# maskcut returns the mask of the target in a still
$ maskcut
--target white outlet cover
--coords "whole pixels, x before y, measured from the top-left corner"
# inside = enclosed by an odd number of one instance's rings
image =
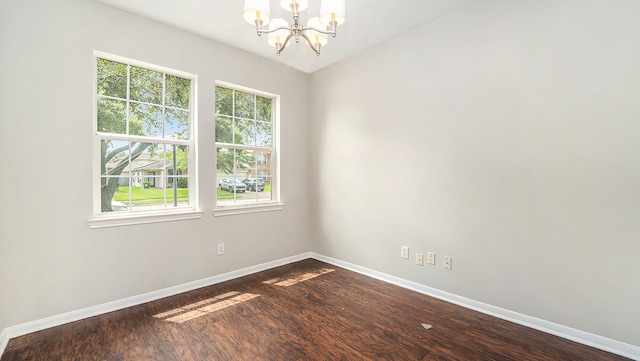
[[[427,255],[427,263],[431,265],[435,265],[435,253],[433,252],[428,252]]]
[[[451,257],[447,256],[444,256],[443,259],[443,268],[447,270],[451,270],[452,268],[452,261]]]
[[[401,246],[401,257],[405,259],[408,259],[409,257],[409,247],[407,246]]]

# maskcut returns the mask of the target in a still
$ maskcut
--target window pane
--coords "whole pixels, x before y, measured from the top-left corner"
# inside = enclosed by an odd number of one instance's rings
[[[219,175],[227,176],[234,173],[234,154],[233,150],[226,148],[216,148],[216,167]]]
[[[233,100],[232,95],[233,91],[230,89],[220,87],[216,87],[216,114],[226,115],[233,116]]]
[[[272,185],[272,177],[268,171],[267,173],[263,175],[259,178],[264,179],[265,185],[264,193],[260,199],[262,201],[270,201],[273,199],[273,195],[271,187]]]
[[[235,150],[227,148],[217,148],[217,194],[218,204],[234,204],[240,199],[244,198],[248,186],[242,181],[247,178],[249,169],[253,168],[254,159],[250,151],[240,150]]]
[[[235,123],[236,127],[235,138],[234,144],[256,145],[256,135],[255,122],[252,120],[246,120],[236,119]]]
[[[127,76],[127,65],[103,59],[97,59],[97,88],[98,94],[103,95],[121,98],[126,98]]]
[[[188,205],[188,146],[176,146],[174,151],[174,146],[170,144],[161,144],[115,141],[108,141],[102,140],[103,149],[102,156],[105,165],[102,171],[102,212],[133,210],[149,210]],[[174,172],[174,155],[177,172]],[[174,181],[176,190],[174,193]]]
[[[167,167],[169,170],[169,175],[178,176],[188,176],[189,173],[188,168],[188,163],[189,147],[181,145],[166,145],[166,151]],[[175,167],[178,171],[174,174],[173,170],[174,168],[174,157],[175,159]]]
[[[165,118],[164,138],[181,139],[189,139],[189,125],[190,115],[189,111],[174,109],[166,109]]]
[[[256,97],[257,103],[257,119],[260,120],[266,121],[270,123],[272,119],[271,114],[272,100],[268,98],[258,96]]]
[[[265,146],[272,146],[272,133],[271,124],[259,121],[256,124],[256,145]]]
[[[233,122],[231,118],[226,117],[222,116],[218,116],[216,119],[216,126],[215,141],[218,142],[229,143],[233,143]]]
[[[169,106],[178,107],[186,110],[190,109],[190,80],[167,74],[166,77],[166,105]]]
[[[127,164],[120,164],[120,163],[129,161],[130,142],[110,140],[101,140],[101,176],[114,175],[119,175]]]
[[[132,100],[156,104],[162,104],[163,74],[155,71],[140,68],[132,66],[130,72],[130,81],[131,83],[130,96]]]
[[[255,118],[254,114],[255,106],[255,95],[237,91],[235,91],[235,112],[234,116],[239,117],[253,119]]]
[[[249,170],[254,167],[255,161],[251,151],[245,150],[235,150],[235,174],[238,176],[242,176],[241,180],[245,178]]]
[[[245,178],[241,181],[247,186],[247,192],[241,200],[235,200],[239,203],[246,203],[268,201],[272,200],[271,186],[270,181],[270,162],[267,160],[270,156],[270,152],[266,151],[260,151],[256,150],[250,152],[252,164],[247,170],[241,174],[246,174]]]
[[[140,135],[152,137],[162,137],[163,133],[162,116],[162,108],[158,106],[154,106],[145,104],[132,103],[130,107],[129,130],[129,134],[136,135]]]
[[[126,211],[130,210],[130,202],[129,189],[128,185],[130,180],[129,177],[107,177],[103,179],[103,181],[107,188],[113,189],[113,193],[103,193],[101,200],[101,204],[102,212],[111,212]]]
[[[127,210],[126,206],[128,202],[122,203],[122,202],[114,204],[114,200],[122,200],[121,194],[119,194],[120,198],[116,199],[115,194],[121,186],[129,186],[129,174],[130,151],[131,147],[130,142],[121,141],[101,140],[101,212],[122,211]],[[128,197],[124,200],[128,201]]]
[[[98,131],[101,132],[121,134],[126,134],[126,101],[116,100],[99,97],[97,105],[97,121]]]
[[[173,185],[167,189],[167,199],[166,208],[175,207],[186,206],[189,204],[188,195],[188,191],[187,186],[188,182],[187,177],[179,176],[181,177],[174,177],[178,188],[174,188],[173,187]],[[174,193],[174,189],[177,191]]]

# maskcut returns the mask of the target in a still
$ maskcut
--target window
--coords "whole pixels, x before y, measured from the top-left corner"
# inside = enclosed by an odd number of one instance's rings
[[[277,175],[277,147],[275,105],[278,96],[241,88],[227,84],[218,83],[216,87],[216,133],[217,197],[217,210],[222,212],[226,208],[248,208],[258,206],[271,206],[278,203]]]
[[[260,165],[267,165],[266,154],[258,154],[257,157],[257,164]]]
[[[175,212],[196,209],[195,180],[193,176],[193,152],[196,143],[193,137],[194,121],[193,117],[195,82],[195,76],[147,64],[96,52],[96,78],[95,157],[94,212],[96,216],[122,217]]]

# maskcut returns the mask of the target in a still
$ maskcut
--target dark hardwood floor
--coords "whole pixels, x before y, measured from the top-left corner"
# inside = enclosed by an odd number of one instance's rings
[[[470,310],[314,260],[309,259],[179,295],[41,331],[10,340],[0,361],[31,360],[346,360],[626,360],[621,357]],[[433,328],[427,329],[421,323],[431,324]]]

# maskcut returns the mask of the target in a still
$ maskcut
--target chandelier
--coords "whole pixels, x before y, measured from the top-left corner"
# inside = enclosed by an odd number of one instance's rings
[[[335,38],[337,27],[345,22],[345,0],[322,0],[320,13],[318,17],[313,17],[308,20],[306,27],[301,24],[299,13],[307,8],[309,0],[280,0],[281,7],[292,12],[293,22],[290,26],[286,19],[278,18],[270,19],[270,13],[269,0],[245,0],[244,9],[244,19],[256,28],[257,35],[268,34],[268,44],[274,47],[278,56],[290,44],[292,37],[298,44],[301,37],[319,57],[321,48],[328,43],[328,34]],[[263,28],[268,25],[268,30]]]

